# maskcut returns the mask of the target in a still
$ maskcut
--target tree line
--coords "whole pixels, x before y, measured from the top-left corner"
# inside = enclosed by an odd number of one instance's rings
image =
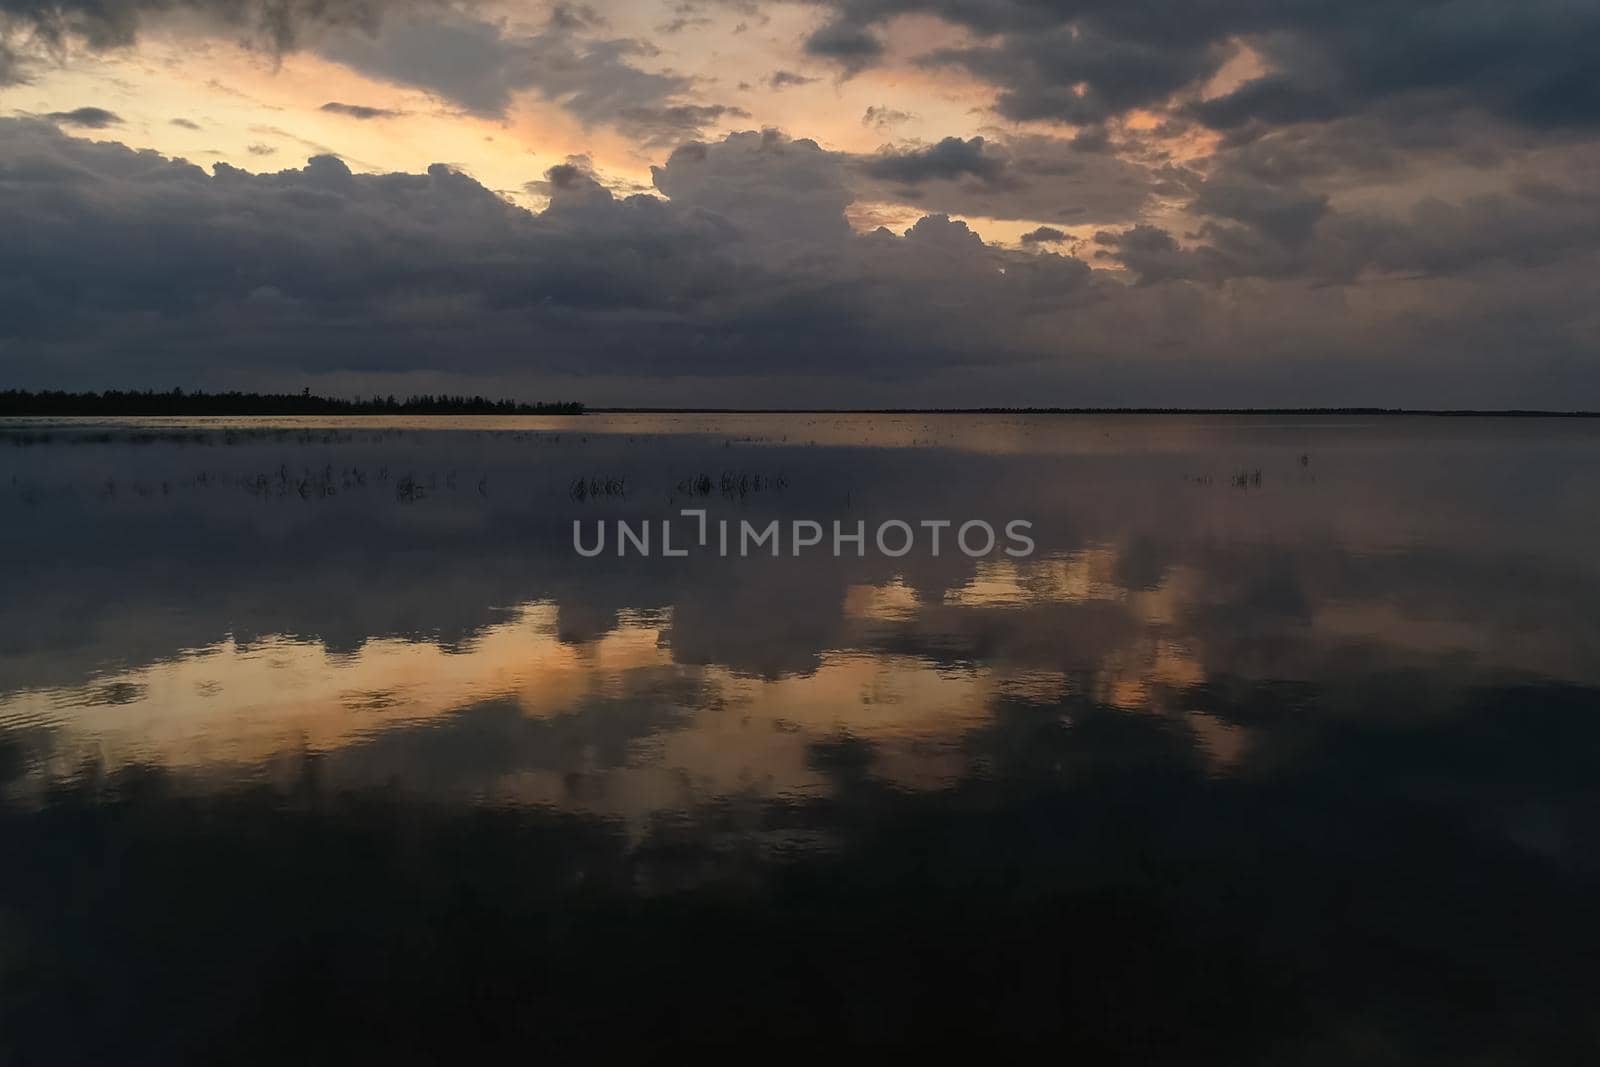
[[[481,396],[419,394],[400,399],[392,395],[345,399],[315,395],[307,389],[298,394],[241,392],[237,391],[213,393],[175,389],[169,392],[108,390],[99,392],[33,391],[12,389],[0,391],[0,416],[148,416],[389,414],[412,415],[564,415],[583,414],[584,404],[573,402],[523,403],[510,399],[491,400]]]

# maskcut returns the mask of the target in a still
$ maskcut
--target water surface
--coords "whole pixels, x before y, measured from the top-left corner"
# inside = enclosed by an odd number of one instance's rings
[[[1090,1062],[1587,1063],[1600,1051],[1592,900],[1600,884],[1599,422],[1563,419],[1194,417],[588,415],[580,418],[248,419],[9,423],[0,428],[0,845],[14,861],[0,885],[0,1053],[19,1063],[433,1060],[643,1041],[1040,1041]],[[572,521],[661,519],[686,506],[735,520],[1029,519],[1038,550],[1027,559],[962,555],[577,557]],[[576,479],[619,489],[575,499]]]

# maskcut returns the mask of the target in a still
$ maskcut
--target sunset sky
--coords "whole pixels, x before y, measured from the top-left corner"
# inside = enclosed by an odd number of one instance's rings
[[[657,406],[1290,405],[1600,408],[1600,5],[1590,0],[942,0],[604,0],[588,5],[434,0],[0,0],[0,386],[311,389],[325,393],[445,391]]]

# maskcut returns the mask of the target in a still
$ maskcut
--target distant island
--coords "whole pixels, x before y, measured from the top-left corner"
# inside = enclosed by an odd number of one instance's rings
[[[308,389],[297,394],[239,392],[205,393],[175,389],[169,392],[135,391],[74,392],[10,390],[0,391],[0,417],[37,416],[208,416],[297,415],[573,415],[584,414],[585,406],[577,402],[523,403],[511,399],[490,400],[480,396],[422,394],[399,399],[394,396],[344,399],[312,395]]]

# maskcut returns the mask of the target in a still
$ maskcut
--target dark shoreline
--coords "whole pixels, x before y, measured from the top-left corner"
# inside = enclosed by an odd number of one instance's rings
[[[177,388],[168,392],[107,390],[102,392],[37,391],[10,389],[0,391],[0,417],[212,417],[392,415],[582,415],[585,405],[574,402],[523,403],[513,399],[489,399],[479,395],[412,395],[400,400],[393,396],[337,398],[312,394],[308,389],[299,394],[227,392],[217,393],[189,392]]]

